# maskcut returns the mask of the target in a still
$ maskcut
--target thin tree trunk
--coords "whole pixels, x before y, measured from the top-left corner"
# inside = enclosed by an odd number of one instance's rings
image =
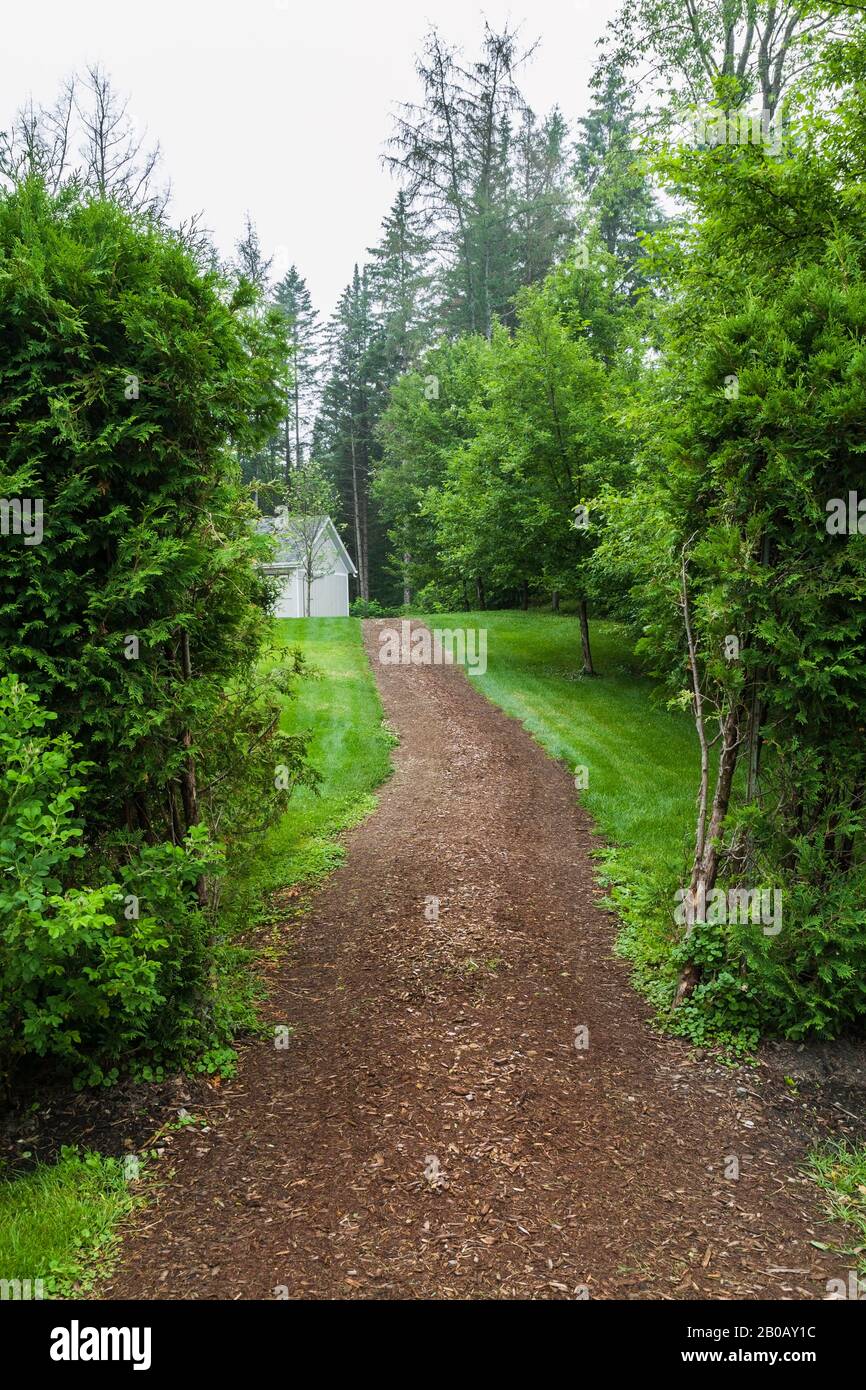
[[[529,590],[528,581],[524,578],[522,582],[522,607],[523,611],[528,611],[529,605]]]
[[[484,582],[480,575],[476,577],[476,593],[478,606],[481,611],[485,611],[486,605]]]
[[[294,414],[295,436],[295,466],[300,468],[302,461],[301,456],[299,422],[299,389],[297,365],[298,361],[298,355],[297,324],[293,326],[294,360]]]
[[[140,793],[135,798],[139,822],[144,832],[145,838],[147,844],[154,844],[158,842],[158,837],[154,831],[147,809],[147,803],[144,794]]]
[[[579,603],[579,614],[584,676],[595,676],[591,650],[587,608],[586,600],[582,597]]]
[[[436,39],[437,49],[435,57],[439,104],[445,127],[449,169],[449,187],[459,226],[461,250],[470,314],[470,329],[474,333],[476,329],[475,295],[473,285],[472,266],[467,223],[461,191],[454,131],[454,114],[450,105],[444,79],[443,55]]]
[[[749,750],[746,793],[747,802],[753,801],[757,797],[758,778],[760,767],[761,740],[760,729],[763,722],[765,707],[758,693],[757,677],[753,683],[749,716],[748,745]]]
[[[361,566],[362,588],[362,595],[365,600],[369,600],[370,596],[369,579],[369,550],[368,527],[368,514],[366,494],[362,487],[360,499],[361,511],[361,532],[362,554]]]
[[[724,825],[729,805],[739,746],[738,729],[738,715],[736,710],[730,710],[722,723],[722,740],[716,784],[702,864],[698,879],[698,886],[703,882],[707,892],[715,886],[721,855],[721,847]]]
[[[560,610],[560,593],[558,589],[552,591],[551,608],[554,613],[558,613]]]
[[[365,579],[360,510],[360,503],[357,472],[357,461],[353,426],[350,431],[351,466],[352,472],[353,516],[359,585],[362,599],[366,600],[368,596]]]
[[[411,557],[408,553],[404,553],[403,558],[404,571],[403,594],[403,603],[404,607],[408,607],[411,603],[411,589],[409,584],[408,567],[411,562]]]
[[[170,824],[172,843],[176,845],[184,838],[180,820],[176,791],[177,783],[171,781],[168,786],[167,793]]]
[[[709,825],[700,859],[696,853],[689,893],[686,932],[686,940],[693,930],[697,905],[706,905],[707,897],[715,887],[720,863],[723,832],[729,805],[739,746],[738,711],[732,708],[721,723],[722,742]],[[681,971],[673,1007],[679,1006],[691,993],[700,979],[700,968],[693,962],[689,962]]]

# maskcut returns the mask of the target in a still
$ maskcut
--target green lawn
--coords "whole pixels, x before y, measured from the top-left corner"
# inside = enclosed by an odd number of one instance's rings
[[[280,620],[275,624],[278,645],[300,648],[318,677],[299,681],[297,698],[287,702],[280,724],[285,733],[313,732],[309,757],[322,778],[317,794],[304,787],[294,790],[287,812],[266,836],[243,882],[229,886],[225,901],[227,911],[235,917],[242,898],[247,912],[256,898],[280,888],[314,880],[338,865],[344,853],[336,838],[339,832],[358,822],[376,806],[374,790],[389,774],[393,738],[382,725],[382,708],[362,643],[360,620],[352,618]]]
[[[29,1297],[67,1296],[89,1286],[97,1273],[106,1273],[116,1248],[115,1230],[119,1219],[134,1205],[126,1183],[121,1162],[93,1154],[81,1155],[66,1149],[56,1164],[41,1166],[28,1175],[0,1180],[0,1280],[30,1281]],[[27,1296],[27,1288],[16,1290],[3,1286],[0,1299]]]
[[[313,731],[310,757],[324,778],[317,795],[302,787],[293,797],[287,814],[273,835],[275,856],[283,856],[278,876],[288,870],[290,881],[326,870],[335,860],[334,834],[363,818],[376,805],[374,790],[391,774],[390,752],[395,738],[382,727],[382,707],[362,642],[360,620],[352,618],[284,619],[277,623],[279,640],[286,646],[300,647],[310,664],[321,673],[321,679],[302,682],[299,700],[287,706],[281,725],[288,732]]]
[[[849,1145],[843,1141],[827,1143],[810,1156],[810,1173],[824,1193],[827,1213],[830,1218],[845,1224],[850,1233],[850,1242],[839,1253],[849,1258],[860,1278],[866,1285],[866,1145]]]

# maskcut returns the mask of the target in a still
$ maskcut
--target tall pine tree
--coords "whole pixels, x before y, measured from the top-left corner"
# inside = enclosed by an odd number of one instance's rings
[[[381,406],[381,383],[376,369],[377,328],[371,300],[368,272],[355,266],[352,280],[342,294],[328,330],[328,374],[314,436],[315,459],[325,464],[339,491],[344,517],[349,522],[348,545],[356,564],[361,598],[370,598],[370,550],[371,528],[370,487],[371,463],[375,447],[373,429]]]
[[[291,469],[302,465],[309,455],[317,391],[321,369],[322,328],[305,281],[293,264],[274,290],[273,301],[287,321],[287,334],[290,351],[291,378],[286,401],[286,411],[282,434],[282,449],[285,467],[286,482],[290,483]]]

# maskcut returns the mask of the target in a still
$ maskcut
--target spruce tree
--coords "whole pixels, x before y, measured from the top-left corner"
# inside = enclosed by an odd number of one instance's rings
[[[429,332],[431,308],[430,242],[421,225],[421,214],[412,204],[406,191],[401,189],[382,225],[382,235],[377,245],[369,250],[368,277],[379,334],[382,373],[389,381],[410,368],[416,360]]]
[[[597,98],[587,115],[578,122],[580,133],[576,148],[575,180],[578,194],[580,220],[586,228],[594,225],[608,254],[620,262],[624,283],[632,294],[645,282],[640,264],[643,253],[642,237],[658,229],[663,218],[654,196],[651,183],[637,148],[636,125],[631,94],[619,70],[608,69],[603,75]]]
[[[344,517],[349,523],[349,546],[358,569],[360,595],[364,600],[370,597],[369,574],[370,507],[369,492],[371,461],[375,448],[373,430],[381,405],[381,384],[376,372],[377,328],[372,308],[368,272],[355,266],[352,280],[342,294],[328,330],[328,372],[314,438],[315,458],[326,464],[340,492]]]
[[[318,313],[313,307],[310,293],[296,266],[292,265],[274,291],[273,302],[286,319],[290,356],[291,379],[286,400],[286,411],[282,434],[282,445],[286,480],[288,484],[292,467],[299,467],[309,455],[316,393],[321,369],[322,329]]]

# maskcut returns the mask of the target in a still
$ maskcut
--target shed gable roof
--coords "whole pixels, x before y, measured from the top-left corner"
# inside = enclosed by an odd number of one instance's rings
[[[280,516],[261,517],[255,526],[258,533],[273,536],[277,541],[277,552],[273,560],[264,565],[263,569],[267,571],[275,566],[282,568],[303,567],[303,556],[296,539],[284,531],[284,519]],[[357,570],[343,542],[331,517],[324,515],[313,520],[318,523],[315,534],[317,544],[326,539],[331,542],[337,561],[341,561],[346,573],[356,577]]]

